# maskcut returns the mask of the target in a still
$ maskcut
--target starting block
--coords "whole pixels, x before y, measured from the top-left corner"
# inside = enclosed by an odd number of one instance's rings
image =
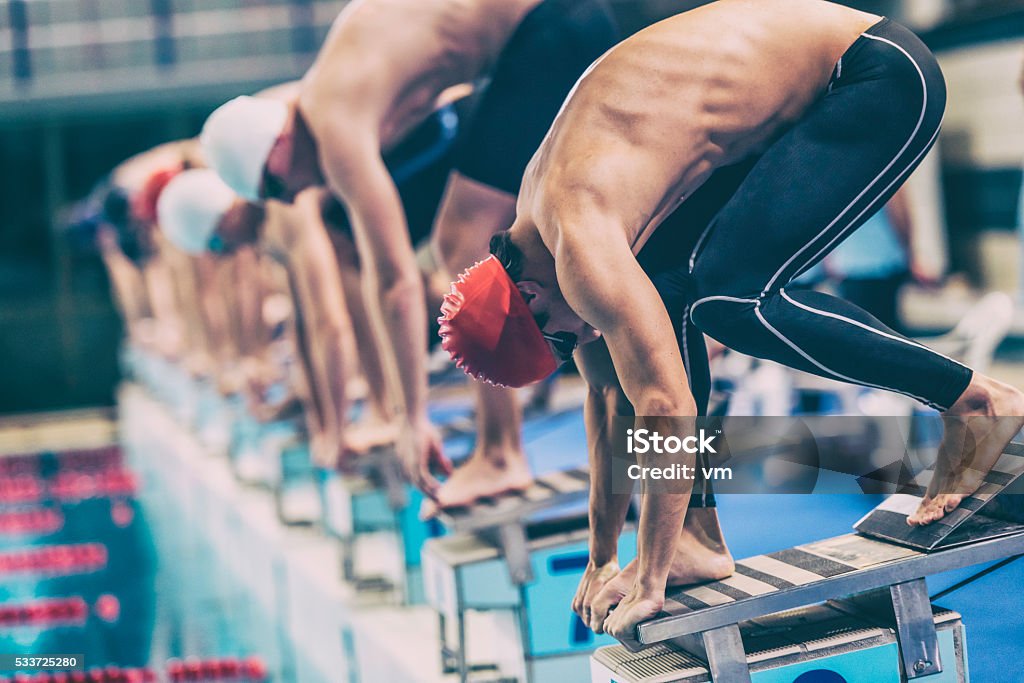
[[[406,482],[397,458],[392,449],[377,449],[361,457],[359,472],[352,474],[317,470],[317,483],[321,502],[323,530],[341,544],[342,578],[362,592],[398,593],[406,604],[423,602],[420,550],[427,539],[440,533],[435,523],[421,521],[418,516],[424,495]],[[385,573],[366,574],[357,567],[357,538],[376,533],[392,533],[397,539],[400,576],[389,576]]]
[[[320,517],[320,501],[314,484],[312,463],[307,442],[303,439],[301,423],[296,420],[282,420],[265,423],[256,420],[244,410],[239,410],[237,419],[233,423],[231,446],[228,450],[232,472],[240,483],[268,489],[273,492],[278,517],[283,524],[291,526],[307,526],[315,523]]]
[[[855,604],[837,601],[746,621],[738,624],[750,670],[750,680],[757,683],[901,683],[895,621],[883,609],[867,610]],[[673,643],[662,643],[636,653],[620,645],[602,647],[596,651],[591,662],[592,683],[708,683],[712,678],[706,662]],[[964,629],[958,613],[934,607],[932,617],[936,630],[940,656],[947,665],[943,673],[927,680],[937,683],[963,683],[968,681]]]
[[[474,534],[487,540],[500,549],[513,583],[524,584],[533,580],[532,567],[527,549],[527,540],[525,520],[545,509],[585,501],[589,491],[589,467],[581,467],[568,470],[551,472],[536,478],[530,488],[520,492],[512,492],[496,498],[481,499],[471,506],[445,509],[437,518],[451,534]]]
[[[229,457],[233,474],[240,483],[247,485],[270,489],[274,489],[282,479],[281,453],[291,445],[300,442],[302,431],[300,423],[294,420],[286,420],[264,423],[257,420],[243,410],[234,422]]]
[[[805,682],[799,678],[774,678],[764,675],[751,643],[744,643],[743,622],[828,601],[859,604],[886,593],[899,656],[895,675],[890,667],[869,678],[811,678],[807,681],[864,681],[925,679],[939,683],[968,680],[965,654],[954,649],[951,656],[939,633],[925,582],[926,576],[1024,554],[1024,525],[1018,520],[996,519],[977,513],[1024,472],[1024,446],[1014,443],[1009,446],[982,488],[946,519],[925,527],[910,527],[905,520],[921,499],[905,493],[893,496],[856,523],[857,534],[849,534],[738,561],[734,575],[723,580],[668,591],[662,614],[637,626],[634,638],[620,641],[626,649],[639,654],[648,645],[667,642],[666,648],[687,654],[673,677],[627,678],[617,675],[616,681],[713,681],[717,683],[736,683],[784,680]],[[642,661],[618,651],[594,660],[594,672],[605,672],[618,661]],[[706,669],[705,678],[682,677],[693,658]],[[927,485],[927,471],[916,480],[917,486]],[[962,627],[956,619],[959,641],[963,642]],[[595,673],[595,681],[608,681]]]
[[[273,489],[277,515],[279,520],[287,526],[312,526],[320,520],[322,515],[321,502],[316,486],[313,464],[308,442],[299,439],[283,444],[275,458],[280,464],[280,475]]]
[[[528,490],[482,500],[471,506],[444,510],[438,518],[451,534],[428,541],[423,548],[424,583],[428,603],[438,611],[445,674],[457,674],[459,680],[531,683],[586,681],[587,659],[595,647],[613,641],[607,636],[596,637],[571,610],[571,602],[588,561],[588,521],[581,505],[589,491],[589,473],[586,467],[540,475]],[[626,563],[635,555],[635,531],[627,530],[620,539],[619,556]],[[482,633],[475,620],[488,619],[495,632],[475,639],[469,636]],[[498,642],[493,651],[485,648]]]
[[[231,427],[238,411],[234,401],[226,398],[219,393],[213,380],[202,379],[195,381],[196,401],[196,410],[193,423],[191,426],[200,444],[211,454],[220,455],[227,453],[230,446],[232,431]]]
[[[588,659],[595,647],[614,641],[608,636],[595,636],[571,610],[571,602],[588,561],[588,527],[585,515],[524,526],[525,542],[521,549],[531,577],[528,581],[515,581],[499,546],[476,534],[451,535],[427,541],[423,551],[424,584],[428,603],[437,610],[440,624],[442,658],[445,674],[456,674],[459,681],[485,681],[493,683],[585,683]],[[619,555],[627,563],[635,554],[635,532],[629,528],[620,538]],[[473,618],[482,619],[485,612],[491,628],[486,637],[471,638],[485,631]]]

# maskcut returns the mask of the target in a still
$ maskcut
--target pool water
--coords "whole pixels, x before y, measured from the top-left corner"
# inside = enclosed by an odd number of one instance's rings
[[[199,509],[213,505],[209,496],[183,502],[183,489],[175,489],[167,470],[130,469],[117,447],[86,455],[48,453],[0,460],[0,653],[82,654],[92,674],[78,678],[13,678],[28,683],[207,680],[317,680],[295,672],[302,668],[286,623],[268,612],[289,594],[270,580],[269,595],[255,595],[224,567],[225,548],[212,545],[219,536],[202,523],[225,512]],[[848,532],[853,522],[879,502],[877,497],[864,495],[722,495],[719,500],[722,524],[734,555],[744,557]],[[938,604],[961,612],[968,634],[972,679],[980,682],[1024,680],[1007,671],[1005,663],[1024,657],[1024,597],[1013,588],[1024,581],[1024,561],[1009,565],[943,598]],[[579,464],[583,434],[579,415],[563,415],[528,426],[527,452],[537,473]],[[933,594],[983,569],[979,567],[929,578]],[[164,455],[154,450],[132,454],[142,463]],[[251,562],[250,553],[239,553],[239,562]],[[14,676],[0,671],[0,682]]]
[[[265,634],[241,627],[246,617],[229,591],[224,591],[220,571],[202,545],[202,536],[174,525],[173,508],[159,505],[159,491],[149,491],[140,499],[138,477],[128,469],[118,448],[105,448],[89,455],[45,453],[6,459],[0,474],[0,654],[83,654],[89,677],[36,677],[31,680],[78,680],[212,679],[229,672],[248,673],[251,680],[262,679]],[[277,647],[280,634],[271,634]]]

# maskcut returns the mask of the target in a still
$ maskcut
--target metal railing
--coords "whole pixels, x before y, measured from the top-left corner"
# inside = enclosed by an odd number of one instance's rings
[[[190,84],[211,88],[219,84],[267,83],[298,77],[311,62],[330,25],[347,0],[0,0],[0,106],[67,100],[69,105],[80,99],[129,94],[145,99],[148,93],[187,90]]]

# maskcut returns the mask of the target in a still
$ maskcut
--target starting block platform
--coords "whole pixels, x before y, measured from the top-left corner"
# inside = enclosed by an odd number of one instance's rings
[[[245,485],[266,489],[273,493],[279,520],[288,526],[312,526],[320,516],[320,504],[315,491],[311,458],[301,422],[293,419],[261,422],[249,415],[244,409],[238,408],[233,423],[230,445],[227,451],[231,468],[236,480]]]
[[[527,544],[526,521],[541,511],[586,500],[589,490],[589,468],[584,466],[566,470],[556,471],[538,476],[526,491],[514,491],[497,497],[480,499],[471,506],[447,508],[438,515],[438,520],[452,534],[470,533],[489,540],[501,549],[513,581],[518,584],[527,583],[534,579],[526,548]]]
[[[830,601],[861,602],[888,593],[885,603],[892,616],[895,641],[899,649],[898,681],[926,679],[938,683],[967,680],[966,663],[961,667],[959,656],[952,663],[940,644],[924,577],[1024,554],[1024,526],[1019,519],[996,519],[977,512],[999,507],[992,501],[1024,473],[1024,446],[1012,442],[980,490],[944,520],[922,528],[907,525],[906,518],[922,499],[906,493],[892,496],[856,524],[857,534],[848,534],[737,561],[735,574],[723,580],[668,590],[662,614],[637,626],[634,639],[619,639],[625,649],[638,654],[651,644],[668,642],[705,666],[711,681],[722,683],[786,680],[752,675],[755,662],[743,640],[743,622]],[[690,677],[638,678],[643,681],[691,681]],[[915,483],[926,486],[929,475],[926,471]],[[964,678],[951,677],[954,668],[964,670]],[[877,677],[864,680],[889,680]]]
[[[900,655],[898,671],[904,672],[896,680],[912,680],[949,671],[952,664],[942,656],[939,640],[930,616],[932,608],[924,577],[1024,553],[1024,525],[1018,525],[1014,534],[959,545],[928,553],[855,534],[849,534],[738,561],[735,574],[727,579],[669,591],[663,614],[638,626],[635,640],[621,641],[628,651],[641,652],[646,645],[668,641],[702,663],[715,683],[740,683],[763,679],[752,677],[751,664],[739,625],[743,622],[836,599],[855,600],[880,591],[889,593]],[[980,519],[961,530],[967,534],[986,528],[987,521]],[[935,677],[936,683],[966,679]],[[651,678],[643,681],[673,681],[677,678]]]
[[[391,448],[381,448],[360,457],[358,472],[341,474],[318,469],[316,480],[323,513],[321,523],[323,530],[341,545],[342,578],[364,593],[395,594],[406,604],[423,602],[420,551],[424,542],[437,534],[431,523],[420,520],[418,516],[424,495],[405,481],[397,456]],[[384,573],[369,573],[360,569],[358,559],[359,537],[380,533],[392,534],[396,540],[400,567],[394,577]]]
[[[341,543],[343,560],[342,573],[344,580],[367,592],[399,594],[405,603],[418,603],[423,601],[421,550],[426,540],[445,534],[472,533],[488,539],[500,548],[517,583],[530,581],[533,574],[522,550],[525,543],[524,522],[536,514],[563,505],[582,504],[586,499],[589,483],[589,471],[585,468],[542,474],[528,490],[478,500],[473,505],[446,509],[435,519],[425,521],[418,518],[425,495],[406,482],[400,463],[392,448],[381,448],[360,457],[357,472],[340,474],[321,471],[318,476],[324,530]],[[374,533],[388,533],[397,536],[401,561],[398,571],[367,571],[357,561],[359,538]],[[524,423],[524,439],[528,441],[552,429],[551,424],[576,411],[568,409]]]
[[[525,526],[522,551],[530,569],[530,581],[519,581],[507,571],[502,548],[476,534],[458,534],[433,539],[424,544],[423,567],[427,601],[438,613],[444,674],[455,674],[460,682],[501,683],[586,683],[587,662],[595,647],[615,642],[608,636],[595,636],[569,607],[589,559],[588,545],[589,533],[586,517],[577,516]],[[619,555],[627,563],[635,554],[636,531],[628,527],[619,540]],[[470,620],[484,612],[492,621],[494,634],[482,640]],[[500,639],[500,658],[478,662],[484,640]]]
[[[770,615],[738,624],[753,682],[762,683],[900,683],[899,651],[894,621],[883,609],[867,610],[860,606],[838,601],[784,613]],[[603,647],[595,652],[591,665],[592,683],[707,683],[713,680],[707,664],[699,658],[670,643],[661,643],[636,654],[620,645]],[[927,680],[937,683],[963,683],[968,680],[964,629],[958,613],[934,607],[932,616],[942,660],[948,663],[943,673]]]
[[[609,636],[595,636],[571,610],[571,602],[589,559],[589,532],[585,504],[589,490],[589,468],[578,467],[541,474],[527,490],[479,500],[470,506],[446,509],[437,516],[449,535],[429,540],[423,547],[423,576],[427,601],[438,613],[445,674],[456,674],[458,681],[534,683],[586,683],[587,661],[595,647],[614,642]],[[484,613],[498,625],[502,656],[495,660],[479,661],[480,639],[469,621]],[[635,555],[635,531],[628,527],[619,540],[619,558],[626,563]]]

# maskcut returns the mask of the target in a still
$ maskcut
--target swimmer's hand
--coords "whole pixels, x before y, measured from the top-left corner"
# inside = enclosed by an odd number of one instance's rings
[[[336,469],[338,465],[341,450],[340,439],[335,436],[324,431],[318,431],[310,435],[309,444],[311,458],[313,462],[317,467],[331,471]]]
[[[593,604],[595,599],[609,582],[619,575],[621,570],[616,558],[604,564],[597,564],[589,562],[582,576],[572,603],[572,609],[586,625],[590,626]]]
[[[231,397],[241,392],[246,384],[246,377],[239,367],[235,365],[222,370],[216,375],[216,384],[218,392],[225,397]]]
[[[205,379],[211,376],[215,365],[213,361],[207,354],[200,352],[195,352],[188,355],[184,360],[184,367],[191,377],[195,379]]]
[[[642,585],[638,577],[631,590],[613,611],[609,614],[604,623],[604,631],[617,638],[636,639],[636,625],[658,615],[663,608],[665,599],[664,586],[658,588]]]
[[[426,495],[432,499],[436,500],[440,482],[435,478],[435,473],[447,476],[453,472],[452,464],[443,451],[442,439],[436,427],[425,416],[419,419],[406,421],[403,427],[398,450],[409,480]]]
[[[119,242],[116,230],[106,224],[101,224],[96,233],[96,243],[101,253],[110,254],[115,254],[120,252]]]

